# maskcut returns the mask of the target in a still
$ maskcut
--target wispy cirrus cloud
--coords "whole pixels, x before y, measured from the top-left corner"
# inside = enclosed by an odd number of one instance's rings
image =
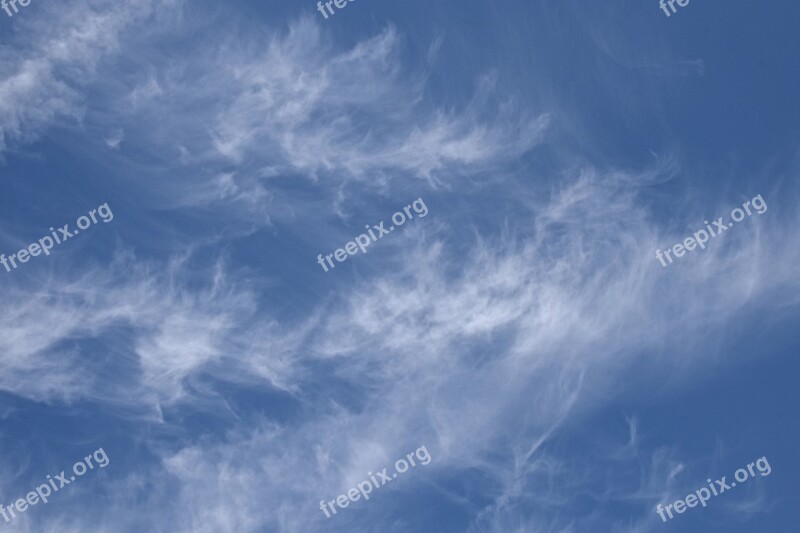
[[[576,472],[548,443],[568,420],[590,410],[643,351],[657,364],[666,331],[684,330],[687,343],[708,345],[704,334],[747,306],[754,312],[779,304],[758,297],[782,286],[791,301],[797,284],[782,271],[785,241],[778,220],[741,228],[751,234],[742,242],[731,240],[707,252],[715,256],[712,268],[700,257],[665,275],[647,246],[663,237],[636,200],[635,177],[587,169],[553,191],[511,235],[485,235],[469,245],[468,262],[439,239],[450,230],[408,232],[403,238],[414,251],[378,280],[366,280],[319,312],[288,345],[272,340],[263,348],[273,361],[283,352],[293,354],[287,373],[274,368],[309,415],[282,423],[265,419],[262,427],[227,434],[160,454],[167,473],[151,473],[159,490],[177,490],[176,527],[182,531],[224,531],[264,529],[303,531],[320,529],[324,516],[314,508],[318,498],[337,492],[397,456],[402,449],[425,442],[436,459],[419,477],[405,477],[388,499],[371,501],[367,512],[375,523],[390,527],[387,517],[418,484],[433,484],[443,499],[467,504],[444,480],[451,472],[471,473],[485,480],[471,497],[490,501],[478,514],[478,522],[491,532],[528,527],[581,531],[599,517],[560,519],[556,510],[575,492],[597,490],[599,471]],[[131,323],[141,324],[136,353],[147,372],[143,377],[165,391],[175,391],[178,383],[200,373],[209,362],[223,359],[219,346],[224,345],[244,356],[235,337],[255,333],[263,322],[240,320],[256,313],[257,305],[222,297],[224,284],[216,284],[206,298],[200,293],[186,302],[162,284],[130,312],[146,316]],[[680,461],[669,453],[642,460],[644,485],[599,494],[609,500],[658,499]],[[638,444],[630,425],[609,460],[622,466]],[[673,367],[710,365],[715,355],[710,349],[706,359],[670,359]],[[665,295],[688,291],[702,295],[690,305]],[[344,514],[324,527],[346,531],[351,520]],[[289,339],[297,324],[273,329],[271,337]],[[133,521],[119,500],[114,512]],[[234,328],[226,320],[232,313],[240,318]],[[543,518],[524,518],[537,508]],[[618,531],[635,531],[632,526],[616,525]],[[635,321],[637,330],[619,337]],[[111,308],[99,315],[121,316]],[[264,513],[263,502],[274,502]],[[147,312],[155,303],[160,312]]]
[[[700,211],[685,198],[667,226],[654,219],[645,189],[679,167],[676,156],[638,173],[577,164],[572,155],[551,158],[553,173],[534,170],[519,160],[544,143],[557,115],[516,101],[491,72],[476,75],[476,87],[457,103],[430,95],[427,74],[402,60],[403,33],[393,25],[346,47],[309,18],[295,19],[279,31],[255,26],[220,9],[202,23],[189,12],[151,26],[161,3],[141,2],[73,2],[62,33],[49,34],[54,13],[30,23],[31,46],[19,42],[20,57],[0,63],[11,75],[0,87],[0,95],[19,99],[20,108],[0,108],[0,151],[25,144],[65,117],[81,122],[74,130],[97,140],[102,150],[92,159],[113,163],[115,183],[158,199],[173,212],[193,215],[191,230],[179,231],[183,256],[155,230],[141,240],[163,244],[158,258],[123,250],[107,265],[66,263],[52,279],[4,278],[0,314],[0,389],[21,398],[60,406],[80,401],[102,410],[126,407],[149,416],[119,416],[132,425],[135,445],[152,455],[117,476],[108,499],[70,516],[44,517],[30,528],[37,531],[137,530],[208,531],[402,531],[409,527],[403,516],[418,491],[448,507],[472,531],[645,531],[648,519],[622,521],[600,512],[578,517],[563,510],[576,493],[609,503],[654,501],[684,473],[684,457],[664,446],[649,454],[639,449],[641,434],[632,417],[615,444],[592,449],[591,460],[580,463],[553,443],[571,422],[607,404],[635,363],[682,378],[681,370],[708,367],[717,355],[712,337],[737,313],[769,313],[798,303],[797,265],[797,215],[774,208],[762,219],[665,271],[652,254],[660,245],[677,241]],[[250,241],[230,255],[227,246],[258,225],[231,207],[303,223],[273,230],[292,244],[324,230],[308,196],[346,219],[347,200],[360,201],[363,191],[397,194],[409,185],[447,191],[449,208],[365,259],[382,267],[377,276],[354,274],[341,285],[287,284],[285,300],[311,298],[303,318],[292,319],[248,269],[263,260],[292,271],[277,247],[259,255]],[[327,521],[316,505],[424,442],[435,458],[430,466],[402,479],[373,500]],[[160,215],[139,208],[131,225],[161,229],[183,221],[146,225]],[[686,344],[703,349],[666,354],[662,348],[677,330]],[[638,482],[619,487],[606,483],[607,468],[617,469]],[[208,207],[221,208],[206,235],[198,227]],[[468,182],[489,170],[494,174],[484,188]],[[243,229],[232,236],[220,228],[232,220]],[[442,37],[430,45],[429,62],[439,53]],[[758,510],[758,499],[735,510]],[[709,200],[728,210],[730,200]]]
[[[278,176],[304,176],[335,192],[348,180],[383,188],[390,182],[419,178],[434,184],[453,183],[454,176],[484,173],[489,166],[518,157],[541,142],[550,120],[546,113],[529,113],[510,95],[502,95],[491,72],[478,79],[473,99],[465,105],[438,104],[425,97],[426,75],[401,62],[402,40],[393,26],[349,48],[338,47],[313,19],[301,18],[289,24],[288,30],[264,35],[241,23],[220,18],[218,27],[203,28],[217,37],[197,45],[195,54],[179,63],[156,55],[160,40],[170,39],[175,33],[192,32],[199,23],[191,20],[166,21],[147,31],[152,40],[145,42],[132,29],[154,25],[148,16],[151,5],[143,1],[136,6],[98,12],[83,8],[92,25],[104,28],[87,37],[66,33],[80,45],[76,52],[39,58],[51,79],[36,79],[37,90],[7,109],[6,138],[21,138],[23,131],[40,131],[60,116],[80,117],[86,132],[126,131],[126,144],[138,152],[143,149],[172,168],[173,181],[184,183],[182,196],[199,202],[234,201],[238,198],[220,193],[194,194],[236,165],[233,184],[248,195],[262,188],[264,180]],[[115,65],[98,63],[119,48],[153,59],[138,66],[141,76],[118,76]],[[77,96],[96,72],[120,79],[117,84],[94,84],[97,97],[90,103]],[[32,115],[35,94],[45,101],[46,115]],[[55,44],[42,38],[48,47],[69,48],[69,43]],[[41,21],[34,27],[41,35],[46,32]],[[87,39],[98,46],[89,49]]]
[[[163,10],[181,3],[177,1],[137,0],[120,3],[94,2],[83,0],[74,0],[51,6],[44,5],[24,18],[18,17],[14,20],[18,32],[6,42],[6,53],[0,54],[0,155],[18,143],[26,143],[34,140],[47,128],[67,120],[81,122],[89,103],[84,92],[96,79],[101,61],[119,54],[123,34],[153,15],[156,8]]]
[[[0,389],[38,401],[101,400],[149,409],[187,399],[187,380],[218,365],[217,375],[236,379],[237,371],[279,388],[290,385],[291,366],[288,362],[292,333],[282,337],[275,324],[256,318],[256,296],[246,282],[235,283],[226,277],[221,263],[212,268],[203,284],[189,291],[182,279],[193,275],[188,256],[176,257],[168,265],[157,265],[139,261],[131,253],[121,252],[107,268],[96,267],[77,277],[57,275],[44,286],[18,285],[7,289],[0,307],[5,319],[0,327],[3,365],[7,370],[0,380]],[[88,361],[80,347],[98,341],[113,358]],[[129,376],[109,384],[106,373],[126,368]],[[126,397],[117,397],[114,386],[128,389]],[[262,357],[262,350],[272,353],[269,359]]]

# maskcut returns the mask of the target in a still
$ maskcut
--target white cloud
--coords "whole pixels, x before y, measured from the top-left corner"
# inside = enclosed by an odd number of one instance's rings
[[[28,142],[36,138],[44,129],[63,119],[82,120],[87,103],[82,91],[96,78],[98,64],[105,58],[119,52],[120,34],[150,15],[157,4],[160,9],[165,9],[175,2],[157,2],[153,0],[137,0],[109,3],[75,0],[37,9],[36,17],[18,17],[13,20],[21,25],[13,41],[0,57],[0,156],[14,144]]]
[[[108,269],[94,268],[77,279],[62,278],[37,291],[23,286],[9,287],[0,306],[0,311],[6,318],[0,326],[0,357],[6,370],[0,378],[0,389],[40,401],[55,401],[82,398],[126,403],[156,409],[158,402],[171,403],[185,398],[184,380],[236,354],[241,375],[260,375],[260,382],[279,387],[290,384],[286,378],[292,366],[276,352],[270,361],[265,361],[255,347],[268,350],[274,345],[290,352],[286,342],[292,335],[275,336],[275,325],[255,317],[255,294],[245,285],[233,285],[219,268],[203,288],[187,289],[180,280],[192,272],[186,264],[187,257],[174,260],[165,273],[157,273],[156,266],[138,262],[130,254],[122,253]],[[130,358],[140,374],[129,376],[112,385],[129,389],[127,396],[111,398],[110,383],[103,383],[101,370],[80,351],[67,345],[74,342],[82,343],[93,339],[100,342],[108,353],[113,353],[118,365]],[[114,331],[130,331],[132,343],[116,342]],[[231,379],[242,379],[230,372]]]
[[[190,295],[164,282],[134,285],[94,303],[95,328],[116,316],[142,326],[137,351],[148,383],[162,391],[179,391],[178,382],[214,360],[221,360],[224,345],[244,363],[222,379],[253,367],[253,351],[268,354],[261,362],[275,361],[265,375],[277,374],[293,398],[304,404],[310,416],[285,424],[270,423],[163,454],[167,474],[152,473],[159,488],[177,483],[177,498],[170,505],[179,531],[228,531],[264,528],[290,532],[320,530],[325,516],[316,509],[319,499],[333,497],[422,443],[433,455],[433,463],[406,476],[364,507],[375,527],[380,529],[384,514],[419,484],[436,484],[441,474],[470,470],[492,481],[481,486],[482,496],[496,502],[478,513],[478,522],[495,531],[526,527],[518,512],[520,501],[546,510],[560,501],[567,489],[579,490],[586,481],[542,446],[565,420],[594,407],[637,354],[648,351],[654,365],[665,364],[655,347],[663,345],[667,331],[683,331],[687,343],[711,345],[702,338],[747,306],[757,313],[782,302],[765,302],[758,297],[777,287],[787,287],[787,299],[797,298],[797,282],[780,266],[799,248],[786,245],[782,219],[737,228],[742,236],[704,250],[714,261],[698,255],[667,271],[652,257],[653,243],[664,239],[637,203],[633,178],[587,170],[541,203],[513,235],[475,241],[464,256],[455,256],[439,239],[450,231],[446,227],[433,234],[408,231],[404,245],[415,249],[377,280],[361,282],[340,301],[324,306],[306,325],[274,325],[259,336],[264,321],[248,320],[259,308],[223,283]],[[655,498],[681,465],[669,456],[655,456],[648,483],[637,489],[639,499]],[[691,351],[708,355],[700,360],[669,353],[669,368],[702,368],[716,357],[712,350]],[[541,527],[582,530],[578,519],[569,524],[540,522]],[[350,518],[344,513],[324,527],[347,529]],[[619,446],[631,454],[637,440],[622,435]],[[549,479],[562,489],[542,493],[539,482]],[[251,334],[266,343],[252,351],[242,350],[252,342]],[[441,493],[458,502],[460,496],[439,486]],[[61,337],[79,328],[77,323],[60,331]],[[628,498],[624,493],[608,493],[605,498]],[[79,314],[92,327],[90,312]],[[112,511],[126,516],[122,503]],[[689,304],[681,294],[696,294]]]

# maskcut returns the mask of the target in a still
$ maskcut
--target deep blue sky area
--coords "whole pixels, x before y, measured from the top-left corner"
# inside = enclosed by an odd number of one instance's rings
[[[324,18],[313,1],[34,0],[0,19],[0,532],[343,532],[496,533],[795,532],[800,477],[798,407],[800,288],[800,202],[799,5],[788,0],[693,0],[667,17],[657,0],[351,1]],[[656,511],[759,460],[753,477],[665,522]]]

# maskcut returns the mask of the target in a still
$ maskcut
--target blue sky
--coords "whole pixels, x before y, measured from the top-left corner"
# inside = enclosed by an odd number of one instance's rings
[[[350,532],[794,532],[798,499],[798,354],[800,114],[796,1],[691,2],[668,18],[655,1],[354,1],[325,20],[312,1],[34,0],[11,18],[0,11],[0,250],[7,257],[106,203],[114,215],[8,272],[0,266],[0,499],[5,507],[100,447],[111,461],[0,527],[11,532]],[[422,445],[432,458],[329,519],[319,507]],[[654,256],[759,194],[769,207],[665,267]],[[765,456],[772,470],[663,523],[656,510]],[[325,273],[316,261],[421,198],[429,211]]]

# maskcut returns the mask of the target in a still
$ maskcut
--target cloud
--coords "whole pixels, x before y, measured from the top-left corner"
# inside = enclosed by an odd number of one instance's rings
[[[256,318],[255,293],[243,280],[235,284],[225,276],[221,265],[216,266],[203,286],[188,291],[182,280],[193,275],[188,256],[175,257],[163,270],[159,266],[138,261],[129,252],[120,252],[108,268],[96,267],[77,277],[61,276],[38,288],[20,285],[9,287],[0,306],[5,319],[0,327],[1,358],[6,371],[0,378],[0,389],[33,400],[49,402],[85,399],[120,403],[152,409],[160,404],[186,400],[186,380],[236,354],[236,364],[229,364],[217,374],[235,376],[234,368],[253,379],[258,375],[262,385],[273,380],[274,387],[291,386],[286,378],[291,372],[285,353],[291,352],[286,343],[292,336],[272,337],[277,325]],[[88,359],[79,346],[98,341],[113,358],[98,362]],[[127,367],[135,371],[126,378],[114,378],[114,370]],[[118,396],[115,387],[128,388],[128,396]],[[262,358],[261,349],[272,351],[269,361]],[[269,349],[281,347],[281,352]]]
[[[540,142],[548,121],[546,116],[528,116],[510,104],[498,107],[494,120],[485,120],[488,96],[495,88],[491,75],[482,80],[476,100],[456,114],[423,103],[424,77],[406,72],[399,60],[400,39],[392,26],[348,50],[337,51],[321,33],[317,24],[301,18],[284,37],[273,38],[266,50],[251,58],[237,54],[227,54],[227,75],[222,77],[233,85],[223,93],[234,95],[229,104],[219,112],[212,134],[215,148],[220,154],[238,162],[266,149],[289,170],[318,177],[341,177],[363,181],[369,179],[388,180],[390,175],[424,178],[434,182],[455,171],[476,172],[504,158],[517,157]]]
[[[453,228],[407,231],[403,245],[413,248],[379,279],[365,279],[333,303],[323,304],[308,323],[279,326],[256,338],[266,339],[265,361],[276,361],[264,375],[277,374],[308,416],[279,422],[269,416],[258,426],[161,453],[165,473],[152,472],[154,485],[178,491],[172,510],[178,531],[319,530],[325,518],[315,507],[319,499],[329,499],[424,443],[435,457],[430,465],[400,480],[381,498],[364,507],[375,527],[388,527],[391,514],[417,486],[432,486],[440,497],[467,505],[462,496],[441,481],[453,472],[482,476],[469,501],[482,500],[492,502],[473,512],[487,531],[522,530],[534,523],[543,530],[582,530],[602,517],[558,519],[556,511],[568,496],[596,488],[600,472],[589,469],[585,478],[548,444],[568,420],[593,409],[639,353],[647,352],[658,366],[667,331],[683,330],[687,342],[709,345],[701,338],[747,306],[754,313],[782,304],[758,296],[788,283],[796,295],[796,283],[782,269],[786,247],[782,216],[738,228],[744,236],[706,250],[713,262],[699,256],[669,271],[661,268],[650,251],[664,236],[638,203],[636,176],[585,169],[559,186],[510,233],[479,235],[463,255],[453,253],[443,239]],[[221,281],[190,296],[174,285],[177,269],[165,281],[134,284],[94,304],[93,315],[130,320],[141,333],[135,349],[148,382],[167,400],[180,391],[179,382],[221,358],[225,345],[252,369],[252,353],[240,350],[251,341],[230,344],[234,338],[256,334],[264,322],[247,320],[258,313],[258,306]],[[601,487],[599,496],[609,500],[656,500],[682,466],[670,453],[653,455],[646,484],[613,491]],[[607,458],[623,464],[637,442],[631,425]],[[668,353],[671,368],[703,366],[714,359],[713,350],[698,350],[707,358],[699,360]],[[343,513],[324,527],[346,530],[356,516]],[[616,531],[639,531],[644,525],[617,524]],[[689,306],[675,292],[699,294]],[[121,500],[112,511],[126,516]],[[86,312],[87,329],[97,329]],[[542,518],[524,518],[536,510]]]
[[[80,121],[84,115],[86,105],[85,90],[95,79],[101,61],[119,52],[120,34],[149,16],[157,5],[163,10],[176,2],[157,2],[153,0],[138,0],[110,3],[75,0],[37,10],[36,17],[14,18],[15,24],[19,18],[19,32],[14,36],[5,52],[0,57],[0,156],[16,143],[32,142],[45,129],[65,119]]]
[[[215,420],[239,417],[224,386],[274,394],[292,406],[288,415],[271,403],[239,426],[169,443],[149,432],[140,438],[157,459],[120,479],[107,507],[95,506],[79,517],[46,519],[41,531],[82,531],[110,523],[121,530],[228,531],[354,531],[366,518],[375,530],[399,530],[396,513],[421,488],[471,519],[475,531],[587,531],[608,523],[605,516],[564,517],[559,512],[569,495],[590,493],[608,501],[650,501],[682,472],[683,462],[668,448],[643,459],[641,484],[614,491],[598,483],[604,467],[640,454],[634,418],[600,467],[576,469],[553,442],[568,423],[600,406],[643,353],[650,357],[648,367],[676,374],[706,365],[718,356],[709,337],[737,313],[763,313],[797,303],[798,238],[784,230],[796,226],[798,217],[774,208],[701,251],[663,270],[653,251],[687,235],[681,223],[662,229],[642,197],[648,187],[678,167],[672,155],[640,174],[571,163],[545,177],[520,171],[495,178],[480,192],[458,179],[511,165],[543,142],[553,119],[548,111],[532,111],[499,90],[493,72],[478,77],[474,94],[462,103],[434,101],[424,75],[402,62],[403,38],[392,25],[348,47],[339,46],[311,19],[297,19],[284,31],[266,33],[238,20],[207,27],[208,38],[192,41],[192,57],[157,56],[159,38],[148,45],[135,35],[160,3],[141,1],[113,4],[74,2],[63,10],[63,28],[53,24],[55,11],[31,24],[30,41],[16,59],[1,59],[0,150],[29,141],[60,119],[82,120],[86,129],[125,131],[125,143],[154,161],[139,187],[155,182],[154,194],[173,207],[246,205],[263,215],[285,200],[281,213],[305,213],[306,200],[280,189],[298,177],[322,196],[344,206],[345,186],[396,192],[411,182],[436,190],[449,189],[453,201],[478,207],[485,220],[454,210],[401,233],[390,246],[405,253],[365,258],[383,267],[377,277],[355,275],[312,308],[307,319],[288,320],[249,275],[225,260],[224,252],[190,243],[188,253],[151,261],[122,250],[109,265],[91,264],[74,274],[69,265],[44,283],[9,283],[0,302],[0,390],[47,404],[84,401],[140,409],[167,431],[186,429],[179,416],[164,417],[164,411],[198,410]],[[326,521],[316,502],[329,499],[424,443],[434,458],[428,467],[413,470],[360,510]],[[97,101],[86,98],[87,83],[122,68],[103,62],[121,50],[140,60],[129,77],[96,87]],[[189,37],[197,23],[177,17],[148,35]],[[664,354],[670,333],[679,330],[688,344],[706,349]],[[671,218],[688,222],[700,215],[687,203]],[[643,531],[643,523],[613,524],[615,531]],[[124,150],[104,150],[101,156],[127,162]],[[537,193],[515,194],[529,182]]]
[[[276,194],[275,176],[305,177],[332,196],[338,194],[343,183],[353,182],[380,189],[393,182],[421,179],[434,186],[454,183],[457,176],[480,174],[500,163],[519,157],[541,143],[550,120],[546,113],[527,112],[514,98],[498,89],[495,74],[490,72],[477,79],[473,98],[463,104],[431,101],[426,95],[426,75],[402,63],[403,41],[392,26],[347,48],[336,45],[313,19],[302,17],[289,24],[288,29],[265,32],[225,13],[212,13],[216,27],[204,27],[210,38],[196,43],[193,54],[178,63],[158,55],[162,41],[197,31],[198,21],[168,18],[155,25],[147,16],[149,5],[142,2],[142,14],[127,16],[135,9],[127,7],[100,15],[90,11],[86,16],[108,21],[111,29],[94,37],[106,48],[121,48],[133,57],[152,57],[152,61],[134,63],[135,72],[122,72],[111,60],[96,68],[118,83],[97,84],[89,112],[83,113],[77,91],[86,85],[78,82],[101,61],[100,51],[44,61],[49,65],[59,61],[68,62],[74,77],[61,76],[44,86],[53,110],[50,119],[58,115],[82,116],[86,129],[125,130],[127,145],[148,152],[152,159],[174,169],[171,174],[176,189],[163,202],[184,205],[188,197],[201,204],[216,202],[242,202],[252,191],[260,195],[267,181],[269,194]],[[229,174],[235,165],[241,195],[194,195],[191,191],[212,187],[218,176]],[[27,127],[38,131],[51,121],[42,120]],[[145,29],[149,42],[138,36],[132,28]],[[162,180],[161,176],[146,172],[141,179]],[[17,115],[31,107],[21,100]],[[66,101],[67,89],[76,95]]]
[[[121,144],[124,139],[124,133],[122,129],[118,129],[111,132],[105,139],[105,143],[110,149],[117,150]]]

